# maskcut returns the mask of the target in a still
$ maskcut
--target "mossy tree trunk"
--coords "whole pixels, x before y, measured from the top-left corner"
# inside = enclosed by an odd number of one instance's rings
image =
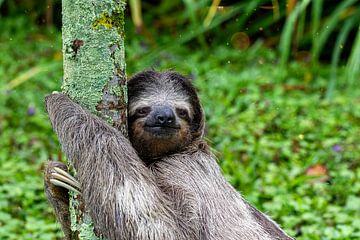
[[[126,135],[127,126],[126,121],[127,94],[125,72],[124,43],[124,20],[125,0],[62,0],[63,26],[62,32],[63,44],[64,78],[62,88],[63,92],[67,94],[75,101],[92,112],[107,120]],[[86,206],[81,202],[81,198],[73,195],[70,200],[70,205],[72,228],[74,239],[100,239],[99,231],[95,231],[90,217],[86,211]]]

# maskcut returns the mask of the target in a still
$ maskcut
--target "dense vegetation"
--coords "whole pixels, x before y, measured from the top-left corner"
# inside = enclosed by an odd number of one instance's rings
[[[305,30],[314,23],[304,16],[303,33],[297,45],[287,48],[286,39],[288,35],[285,30],[299,32],[298,28],[291,30],[284,28],[277,32],[260,33],[255,31],[260,26],[274,28],[285,25],[289,18],[280,14],[278,22],[268,20],[267,15],[253,16],[252,24],[246,23],[251,42],[245,49],[242,39],[233,36],[236,31],[238,15],[221,15],[213,19],[208,30],[203,28],[199,19],[208,13],[192,9],[188,0],[185,9],[174,9],[178,1],[166,1],[153,11],[148,0],[144,5],[144,22],[146,26],[142,35],[136,34],[129,17],[127,21],[127,70],[129,75],[144,68],[173,69],[192,77],[199,91],[207,118],[207,138],[212,147],[227,178],[250,202],[271,216],[283,226],[288,233],[300,239],[360,239],[360,126],[359,51],[357,47],[360,37],[356,37],[360,10],[352,1],[342,1],[345,6],[340,12],[348,17],[334,23],[335,35],[329,34],[323,43],[309,44],[312,40],[311,30]],[[0,212],[0,239],[59,239],[62,235],[43,194],[42,171],[47,158],[63,160],[58,143],[44,111],[43,100],[45,95],[60,88],[62,72],[61,35],[58,28],[40,26],[31,18],[35,15],[19,16],[17,10],[9,7],[11,11],[0,19]],[[341,35],[342,27],[351,18],[355,19],[343,41],[337,42],[337,35]],[[328,48],[330,42],[343,43],[344,53],[336,53],[336,48]],[[324,9],[329,20],[341,3]],[[233,8],[250,9],[256,7],[241,1]],[[279,51],[268,42],[275,36],[280,46]],[[166,11],[173,11],[174,16],[166,16]],[[258,4],[262,1],[249,1]],[[318,19],[319,24],[326,20]]]

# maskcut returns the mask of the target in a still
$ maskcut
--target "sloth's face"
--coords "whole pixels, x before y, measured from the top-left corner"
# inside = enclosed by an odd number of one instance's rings
[[[130,112],[130,118],[129,127],[130,139],[136,149],[140,155],[152,158],[180,150],[181,149],[190,142],[191,138],[190,126],[189,125],[191,121],[191,115],[190,111],[182,106],[180,107],[168,104],[168,102],[160,102],[153,105],[146,105],[140,104],[131,111]]]
[[[129,131],[130,139],[134,146],[140,155],[152,158],[173,152],[176,152],[181,149],[190,142],[191,138],[190,124],[193,116],[193,111],[185,96],[180,93],[171,92],[170,94],[162,89],[153,89],[153,91],[143,93],[137,100],[129,102]]]
[[[172,138],[178,134],[182,127],[186,127],[189,123],[190,118],[189,111],[185,108],[173,106],[169,106],[166,101],[163,103],[159,103],[155,105],[141,105],[134,109],[134,113],[132,115],[132,119],[136,118],[136,121],[141,124],[142,129],[153,138],[164,139],[168,140]]]
[[[181,84],[181,80],[171,79],[157,75],[144,76],[147,78],[135,77],[129,81],[128,87],[129,93],[129,132],[130,140],[137,151],[142,158],[149,159],[160,157],[167,154],[179,152],[192,142],[193,138],[193,128],[196,112],[191,103],[190,96],[187,89]]]

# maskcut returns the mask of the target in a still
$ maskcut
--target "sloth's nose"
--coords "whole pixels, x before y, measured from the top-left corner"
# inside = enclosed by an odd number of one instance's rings
[[[170,107],[165,106],[158,109],[157,110],[155,114],[155,118],[156,124],[159,124],[163,126],[172,125],[173,125],[174,121],[175,121],[175,117],[174,113]]]

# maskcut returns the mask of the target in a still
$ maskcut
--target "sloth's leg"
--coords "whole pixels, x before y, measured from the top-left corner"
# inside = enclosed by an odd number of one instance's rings
[[[44,179],[45,191],[47,199],[54,209],[55,215],[57,219],[60,223],[66,239],[67,240],[71,239],[70,219],[69,204],[69,198],[68,189],[63,187],[67,185],[73,188],[73,186],[68,185],[69,181],[65,178],[58,172],[65,172],[67,169],[66,165],[60,162],[56,161],[48,161],[45,167]],[[65,184],[57,184],[62,183],[66,180]],[[53,175],[53,174],[55,174],[55,179]]]

